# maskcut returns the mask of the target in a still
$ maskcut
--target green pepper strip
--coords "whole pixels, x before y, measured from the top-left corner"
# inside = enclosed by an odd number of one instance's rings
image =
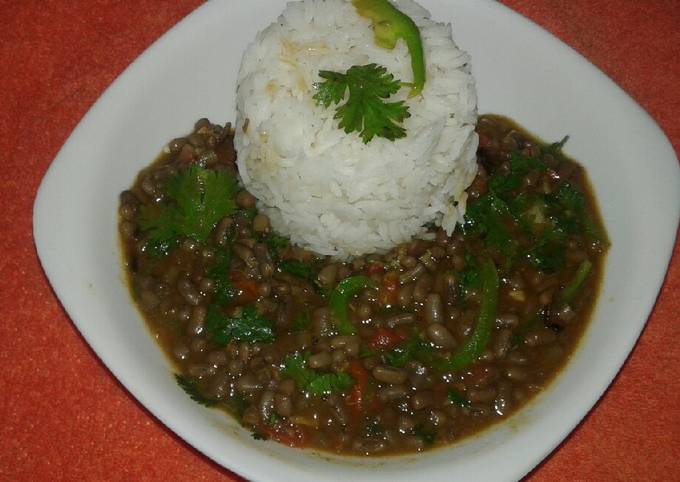
[[[370,278],[363,276],[354,276],[346,278],[339,282],[330,295],[329,306],[332,313],[336,321],[336,327],[339,333],[343,335],[351,335],[355,334],[355,326],[349,321],[348,312],[348,303],[349,299],[363,289],[369,288],[374,289],[378,287]]]
[[[441,369],[455,371],[464,368],[475,361],[482,353],[488,343],[496,316],[498,306],[499,286],[499,280],[496,268],[492,260],[487,257],[482,260],[480,267],[480,273],[482,296],[479,315],[472,335],[455,351],[450,359],[441,361]]]
[[[376,44],[381,47],[390,50],[394,49],[399,38],[405,41],[411,57],[411,63],[413,74],[413,81],[409,96],[413,97],[421,93],[426,79],[425,62],[420,32],[414,21],[408,16],[396,8],[387,0],[353,0],[353,4],[360,16],[368,18],[374,22],[374,36]]]
[[[560,300],[564,303],[570,303],[581,287],[592,269],[592,262],[588,260],[584,260],[579,266],[574,277],[564,288],[560,296]]]

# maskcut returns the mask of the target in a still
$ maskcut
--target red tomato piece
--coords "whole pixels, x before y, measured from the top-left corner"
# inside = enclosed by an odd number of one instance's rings
[[[396,330],[383,327],[379,327],[376,331],[373,337],[369,343],[370,348],[382,350],[393,348],[405,340],[405,336]]]

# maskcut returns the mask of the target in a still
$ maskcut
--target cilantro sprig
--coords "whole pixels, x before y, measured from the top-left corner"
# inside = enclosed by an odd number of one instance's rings
[[[273,323],[266,318],[258,314],[254,306],[250,305],[246,306],[239,310],[231,316],[224,315],[218,307],[214,305],[210,305],[206,317],[206,329],[210,334],[213,341],[219,345],[224,345],[232,340],[251,342],[260,342],[269,343],[274,341]]]
[[[325,80],[317,84],[318,92],[313,96],[318,105],[322,105],[327,108],[332,104],[340,104],[348,93],[346,102],[336,108],[335,119],[339,120],[339,127],[347,133],[358,132],[364,143],[370,142],[375,136],[385,138],[392,141],[406,136],[406,131],[400,124],[411,115],[404,101],[390,102],[385,101],[402,87],[402,83],[383,67],[376,64],[369,64],[360,66],[352,66],[344,73],[322,70],[318,75]]]
[[[278,268],[282,273],[286,273],[298,278],[306,280],[313,283],[316,276],[316,268],[310,264],[295,260],[284,260],[279,263]]]
[[[201,392],[197,386],[195,382],[181,374],[175,374],[175,379],[177,383],[187,394],[192,400],[198,403],[207,407],[211,407],[215,406],[218,402],[217,400],[204,396]]]
[[[390,351],[384,353],[383,358],[386,364],[400,368],[406,365],[406,363],[414,359],[428,364],[433,362],[435,356],[434,347],[430,344],[415,336],[410,338]]]
[[[286,377],[293,379],[299,387],[307,391],[313,395],[327,395],[333,393],[346,391],[355,384],[355,380],[347,372],[329,373],[320,373],[306,367],[307,353],[295,353],[284,358],[282,365],[282,374]]]
[[[448,400],[452,402],[455,405],[465,408],[470,408],[472,405],[470,401],[454,389],[449,388],[447,391],[447,396]]]
[[[194,165],[181,171],[166,182],[165,189],[166,201],[158,206],[142,206],[139,223],[150,246],[171,247],[179,237],[188,237],[200,242],[206,241],[216,224],[225,216],[232,214],[236,208],[234,198],[237,188],[237,182],[233,175],[225,172],[206,169]],[[162,253],[169,249],[161,249]]]
[[[275,256],[279,255],[281,251],[288,247],[290,244],[289,238],[277,234],[272,232],[264,237],[264,241],[271,254]]]
[[[236,297],[237,293],[229,279],[229,272],[231,260],[231,251],[225,248],[218,248],[214,253],[215,263],[207,271],[208,277],[214,281],[214,292],[212,302],[220,306],[226,306]]]
[[[422,424],[418,424],[412,429],[412,433],[423,441],[427,445],[433,445],[437,437],[436,432],[431,431],[426,429]]]

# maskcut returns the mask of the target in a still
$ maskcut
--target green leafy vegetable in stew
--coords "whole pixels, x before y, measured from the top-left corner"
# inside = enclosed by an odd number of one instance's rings
[[[470,291],[478,289],[480,286],[480,275],[479,268],[474,258],[469,253],[464,257],[465,263],[464,269],[461,274],[459,283],[461,295],[464,295]]]
[[[511,266],[520,256],[525,258],[538,269],[545,272],[556,272],[563,267],[567,240],[570,235],[585,234],[598,240],[594,224],[586,209],[586,200],[582,191],[568,182],[560,182],[556,191],[526,193],[523,189],[523,184],[530,181],[532,175],[536,176],[549,169],[543,160],[513,151],[510,155],[508,169],[495,172],[488,180],[488,191],[475,202],[470,204],[466,212],[463,230],[466,236],[479,236],[487,246],[497,250],[506,260],[505,268]],[[553,144],[551,152],[557,156],[566,138],[561,143]],[[521,239],[529,240],[528,247]]]
[[[287,355],[284,359],[282,365],[282,374],[287,377],[293,379],[299,386],[304,387],[314,378],[315,374],[313,370],[306,368],[306,359],[310,356],[306,353],[301,354],[296,352],[295,354]]]
[[[282,418],[278,415],[275,413],[271,413],[269,417],[265,423],[269,426],[274,426],[278,425],[282,422]]]
[[[189,396],[192,400],[198,403],[207,407],[211,407],[215,406],[218,402],[217,400],[211,399],[204,396],[197,387],[195,382],[183,375],[179,374],[175,374],[175,378],[177,383]]]
[[[238,185],[234,176],[225,172],[202,168],[193,164],[169,179],[165,186],[165,194],[169,200],[158,207],[154,205],[143,205],[141,209],[140,225],[150,243],[157,245],[171,242],[180,237],[189,237],[201,242],[205,242],[219,220],[233,212],[237,208],[233,199]]]
[[[218,307],[211,305],[208,309],[206,317],[206,329],[211,335],[212,340],[219,345],[223,345],[232,340],[251,342],[262,342],[269,343],[275,340],[272,321],[258,314],[254,306],[250,305],[237,309],[235,313],[231,316],[224,315]]]
[[[416,360],[428,364],[432,362],[434,358],[435,349],[431,344],[422,340],[415,335],[402,344],[383,354],[383,358],[386,364],[399,368],[404,367],[410,360]]]
[[[359,132],[364,143],[368,143],[376,136],[391,140],[406,137],[406,131],[400,124],[410,115],[404,101],[388,102],[384,101],[400,89],[401,83],[383,67],[373,64],[360,66],[353,66],[344,73],[329,71],[320,71],[319,76],[325,80],[317,84],[318,92],[313,96],[317,103],[325,107],[342,102],[345,96],[345,91],[349,92],[346,103],[336,108],[335,119],[339,120],[339,127],[347,133]]]
[[[221,306],[225,306],[231,302],[236,295],[236,291],[229,280],[229,272],[231,261],[231,253],[228,249],[222,248],[218,248],[214,255],[215,259],[215,263],[207,272],[209,278],[213,280],[214,286],[212,302]]]
[[[464,408],[470,408],[471,402],[462,395],[453,389],[449,388],[447,391],[447,398],[454,404]]]
[[[436,438],[436,434],[431,431],[426,429],[422,424],[417,424],[413,430],[413,434],[419,438],[427,445],[431,445],[435,442]]]
[[[516,254],[518,249],[516,240],[512,236],[510,231],[506,223],[506,219],[510,216],[510,210],[506,202],[499,197],[492,191],[476,201],[467,208],[465,216],[464,232],[467,236],[472,235],[477,235],[481,237],[487,245],[497,248],[500,253],[509,258],[513,258]]]
[[[302,354],[297,353],[285,357],[282,364],[282,374],[287,377],[292,379],[303,389],[314,395],[327,395],[332,393],[343,392],[349,389],[355,384],[355,380],[347,372],[329,373],[320,373],[306,367],[307,352]]]
[[[300,332],[310,328],[311,322],[311,318],[310,314],[308,310],[304,310],[301,314],[294,319],[291,325],[290,330],[292,332]]]
[[[307,384],[306,388],[311,394],[318,395],[327,394],[346,391],[354,385],[355,381],[350,375],[345,372],[341,372],[337,373],[327,373],[319,375],[313,379]]]
[[[279,235],[275,233],[270,233],[263,239],[266,245],[271,253],[278,256],[282,250],[290,245],[290,241],[287,237]]]
[[[240,215],[246,219],[251,220],[256,216],[258,212],[256,207],[248,207],[250,208],[246,208],[239,210]]]
[[[286,260],[279,263],[279,271],[308,281],[313,282],[316,275],[316,271],[315,267],[307,263],[295,260]]]

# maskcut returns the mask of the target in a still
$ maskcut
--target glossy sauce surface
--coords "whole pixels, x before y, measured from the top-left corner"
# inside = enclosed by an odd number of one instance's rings
[[[225,409],[258,437],[340,453],[379,455],[418,451],[457,440],[506,417],[544,387],[567,360],[587,324],[598,290],[601,267],[608,243],[583,168],[562,154],[560,145],[544,145],[504,117],[482,116],[479,122],[478,175],[469,190],[467,222],[450,236],[433,226],[428,240],[414,240],[382,253],[340,262],[291,246],[286,239],[271,231],[267,217],[256,212],[255,199],[245,191],[233,191],[234,211],[217,221],[204,241],[180,235],[165,243],[155,243],[147,221],[175,202],[167,189],[174,178],[198,168],[227,177],[237,177],[231,131],[200,119],[193,134],[169,143],[167,151],[153,165],[141,172],[133,187],[121,195],[120,229],[132,293],[163,349],[177,364],[179,384],[200,403]],[[485,279],[484,266],[493,265],[497,286]],[[487,320],[490,305],[490,290],[498,297]],[[336,299],[348,314],[344,324]],[[482,346],[470,343],[475,336],[483,340]]]

